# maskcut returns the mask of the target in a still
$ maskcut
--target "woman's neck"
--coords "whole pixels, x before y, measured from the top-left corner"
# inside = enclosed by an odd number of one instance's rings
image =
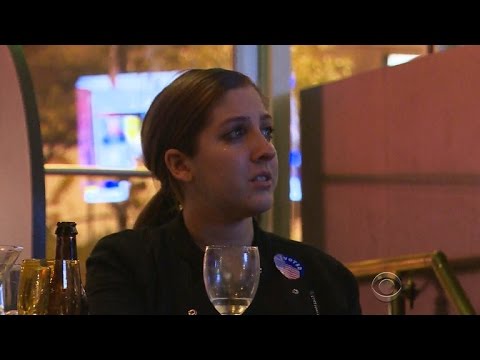
[[[195,243],[203,250],[208,245],[235,245],[248,246],[252,244],[254,232],[253,229],[253,221],[251,217],[236,221],[228,222],[223,219],[216,218],[211,216],[205,216],[205,214],[194,213],[183,208],[183,216],[185,225]]]

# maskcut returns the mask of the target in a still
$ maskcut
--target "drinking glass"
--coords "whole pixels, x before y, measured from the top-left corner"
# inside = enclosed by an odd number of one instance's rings
[[[241,315],[250,305],[256,293],[259,282],[260,274],[260,260],[258,248],[254,246],[222,246],[212,245],[206,247],[203,262],[203,275],[205,287],[209,298],[213,305],[220,314],[225,315]]]
[[[5,315],[5,310],[4,283],[5,277],[23,249],[24,248],[20,246],[10,245],[0,245],[0,315]]]
[[[42,259],[24,259],[21,265],[17,299],[17,309],[19,315],[44,315],[48,314],[48,303],[50,291],[50,285],[51,273],[53,266],[53,262]]]

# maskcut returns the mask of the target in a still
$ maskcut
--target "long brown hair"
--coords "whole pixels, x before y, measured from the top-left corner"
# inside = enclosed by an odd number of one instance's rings
[[[262,95],[250,78],[243,74],[235,71],[218,68],[211,69],[194,69],[186,71],[160,92],[153,101],[143,121],[141,132],[142,148],[145,165],[161,183],[161,188],[150,200],[139,215],[133,228],[160,225],[168,222],[178,214],[183,197],[180,187],[167,168],[164,159],[165,152],[169,149],[176,149],[191,157],[195,155],[197,144],[198,135],[207,126],[207,119],[212,109],[228,90],[248,86],[252,86]]]

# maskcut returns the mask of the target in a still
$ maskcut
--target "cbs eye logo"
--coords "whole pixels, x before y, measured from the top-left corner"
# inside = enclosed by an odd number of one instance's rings
[[[390,302],[394,300],[399,296],[402,289],[402,285],[401,281],[399,277],[393,273],[389,272],[382,272],[375,276],[371,284],[372,291],[377,299],[383,302]]]

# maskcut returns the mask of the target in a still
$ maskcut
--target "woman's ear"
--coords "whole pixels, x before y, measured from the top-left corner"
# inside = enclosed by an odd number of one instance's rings
[[[176,149],[168,149],[165,153],[164,160],[167,167],[170,172],[174,178],[180,181],[188,182],[192,179],[192,175],[191,170],[189,164],[188,157],[182,152]]]

